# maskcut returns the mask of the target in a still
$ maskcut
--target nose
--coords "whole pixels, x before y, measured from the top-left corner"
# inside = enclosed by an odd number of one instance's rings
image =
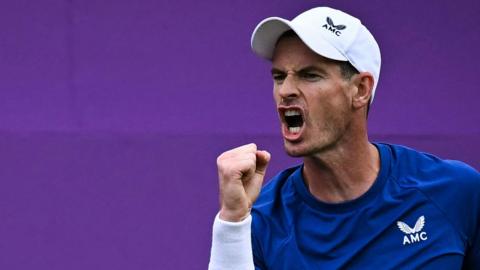
[[[285,78],[282,83],[282,84],[278,85],[278,93],[282,101],[283,100],[291,100],[297,98],[299,95],[299,86],[295,76],[295,74],[289,73]]]

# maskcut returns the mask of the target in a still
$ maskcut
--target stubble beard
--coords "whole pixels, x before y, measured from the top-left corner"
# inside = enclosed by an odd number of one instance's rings
[[[284,141],[284,147],[285,151],[290,157],[294,157],[296,158],[313,156],[321,154],[322,152],[326,152],[329,149],[333,148],[333,145],[325,142],[319,143],[315,145],[307,145],[309,144],[305,142],[293,143]]]
[[[305,138],[298,142],[291,142],[284,140],[284,148],[286,152],[289,156],[297,158],[302,157],[311,157],[318,156],[335,149],[338,144],[342,139],[346,131],[346,127],[342,125],[337,125],[333,126],[325,127],[319,130],[318,134],[318,139],[314,138],[317,136],[310,136]]]

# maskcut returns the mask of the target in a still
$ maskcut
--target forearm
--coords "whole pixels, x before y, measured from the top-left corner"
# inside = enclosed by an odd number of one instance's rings
[[[210,261],[209,266],[209,270],[253,270],[254,268],[251,239],[251,227],[252,217],[250,216],[239,222],[230,222],[221,220],[217,214],[214,222],[212,236],[212,244]]]

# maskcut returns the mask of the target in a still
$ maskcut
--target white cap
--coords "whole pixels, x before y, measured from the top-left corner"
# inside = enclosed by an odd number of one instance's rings
[[[372,74],[374,78],[374,85],[371,100],[372,103],[376,87],[378,83],[381,63],[380,49],[375,39],[365,26],[356,18],[339,10],[334,9],[327,7],[318,7],[305,11],[290,21],[279,17],[272,17],[265,19],[259,23],[252,34],[251,45],[254,52],[258,55],[271,61],[272,59],[275,47],[279,37],[285,32],[292,29],[299,37],[311,50],[324,57],[335,60],[342,61],[349,61],[359,72],[368,72]]]

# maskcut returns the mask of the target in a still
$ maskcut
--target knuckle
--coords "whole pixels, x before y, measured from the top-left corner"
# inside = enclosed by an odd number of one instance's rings
[[[248,169],[254,169],[256,164],[256,162],[254,160],[250,159],[247,161],[247,165]]]
[[[225,164],[223,168],[223,170],[225,173],[229,173],[233,171],[234,171],[234,169],[232,165],[233,164]]]
[[[225,165],[225,161],[223,157],[219,156],[216,161],[217,166],[219,169],[224,167]]]

